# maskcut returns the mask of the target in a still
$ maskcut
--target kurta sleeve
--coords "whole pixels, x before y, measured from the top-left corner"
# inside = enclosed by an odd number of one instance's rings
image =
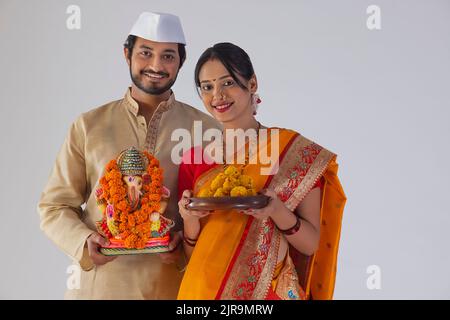
[[[41,196],[38,206],[38,211],[40,215],[40,227],[49,239],[53,241],[62,251],[77,261],[84,270],[88,270],[92,269],[94,265],[88,254],[88,250],[85,247],[86,240],[94,231],[87,227],[85,223],[81,220],[82,210],[81,205],[85,203],[87,198],[87,185],[84,149],[85,134],[83,130],[82,120],[78,119],[71,127],[59,153],[47,184]]]

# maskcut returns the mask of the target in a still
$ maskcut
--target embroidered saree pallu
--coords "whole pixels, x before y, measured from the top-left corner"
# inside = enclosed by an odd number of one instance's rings
[[[313,256],[306,257],[290,245],[286,256],[279,257],[280,243],[283,237],[270,218],[262,220],[240,213],[236,210],[224,210],[208,216],[206,221],[202,221],[203,227],[187,267],[178,295],[178,299],[248,299],[252,300],[275,299],[331,299],[333,295],[341,221],[346,198],[337,176],[336,155],[295,132],[284,129],[277,129],[279,134],[267,139],[266,144],[258,147],[258,153],[270,153],[271,139],[278,139],[279,147],[278,155],[279,164],[278,171],[271,175],[261,175],[261,164],[250,164],[236,167],[253,180],[254,193],[266,188],[273,189],[289,210],[293,211],[320,179],[323,183],[321,199],[321,227],[319,248]],[[194,192],[196,196],[208,193],[214,180],[223,170],[223,165],[218,165],[203,173],[195,182]]]
[[[100,180],[100,185],[96,192],[97,203],[103,215],[103,219],[96,223],[99,233],[108,239],[110,244],[101,248],[101,252],[106,255],[115,255],[153,253],[165,252],[169,251],[170,236],[169,231],[174,225],[173,221],[163,216],[170,194],[169,190],[163,186],[162,169],[159,165],[159,161],[147,152],[141,152],[132,147],[121,152],[117,159],[112,160],[107,164],[104,175]]]

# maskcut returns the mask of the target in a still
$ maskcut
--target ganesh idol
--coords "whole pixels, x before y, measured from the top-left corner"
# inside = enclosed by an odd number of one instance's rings
[[[170,231],[175,222],[163,216],[171,193],[163,184],[163,171],[155,157],[146,151],[141,152],[133,146],[121,152],[116,159],[112,160],[106,165],[105,172],[99,182],[99,186],[96,190],[96,199],[102,214],[102,219],[96,223],[99,233],[109,239],[110,245],[101,248],[101,252],[106,255],[113,255],[169,252]]]

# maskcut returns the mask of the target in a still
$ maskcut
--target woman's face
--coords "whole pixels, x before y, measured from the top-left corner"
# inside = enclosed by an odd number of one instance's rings
[[[206,62],[200,70],[199,75],[201,97],[204,104],[207,109],[215,119],[223,123],[239,123],[248,119],[247,118],[253,117],[252,94],[256,92],[257,86],[256,78],[254,77],[248,81],[237,75],[238,79],[249,89],[245,90],[238,85],[224,66],[219,60],[215,59]]]

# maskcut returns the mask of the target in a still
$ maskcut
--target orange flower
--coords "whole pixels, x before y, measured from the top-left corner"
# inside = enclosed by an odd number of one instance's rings
[[[149,214],[144,212],[143,210],[138,210],[140,211],[136,213],[136,220],[138,224],[141,224],[147,221],[149,216]]]
[[[135,229],[138,234],[142,235],[143,233],[144,228],[143,226],[144,224],[142,223],[140,224],[138,224]]]
[[[105,177],[104,176],[99,180],[101,181],[99,181],[102,186],[106,185],[107,183],[107,181]]]
[[[152,213],[148,211],[150,211],[151,203],[147,203],[143,205],[142,206],[140,211],[144,213],[144,214],[148,214]]]
[[[134,227],[136,224],[134,215],[128,215],[128,226],[130,227]]]
[[[123,199],[126,197],[126,192],[127,192],[125,188],[124,187],[120,185],[120,186],[117,187],[117,192],[120,196],[122,200]]]
[[[158,160],[155,158],[153,158],[150,162],[150,166],[153,167],[158,167],[159,165],[159,160]]]
[[[122,210],[126,210],[128,205],[126,201],[124,200],[123,200],[119,202],[116,206],[118,209],[124,211]]]
[[[132,234],[130,234],[125,240],[124,242],[125,246],[125,247],[130,248],[135,248],[135,244],[137,239],[136,235]]]
[[[122,178],[122,173],[121,175],[120,171],[119,171],[114,170],[110,172],[112,179],[117,180],[121,180]]]
[[[120,225],[124,224],[125,226],[128,222],[128,215],[126,214],[121,214],[120,217],[120,223],[121,223]]]
[[[120,197],[119,194],[114,194],[111,198],[112,204],[115,205],[122,199]]]
[[[143,225],[143,233],[146,234],[150,234],[151,230],[151,225],[148,223],[144,224]]]
[[[114,159],[110,161],[106,166],[106,171],[109,171],[113,169],[117,168],[117,164],[116,159],[115,161]]]
[[[119,223],[119,232],[121,232],[121,235],[120,235],[123,240],[126,236],[123,235],[126,233],[128,233],[128,227],[127,225],[123,223]]]
[[[150,194],[149,196],[149,200],[151,201],[155,201],[159,202],[161,199],[161,195],[159,194]]]
[[[160,180],[155,180],[154,182],[153,180],[151,187],[157,188],[161,188],[162,186],[162,181]]]
[[[152,212],[159,211],[161,206],[160,207],[160,202],[158,202],[153,205],[153,209]]]
[[[110,199],[110,193],[108,189],[105,189],[105,187],[103,187],[103,191],[102,198],[105,199]]]
[[[138,249],[140,249],[145,248],[146,242],[144,239],[140,238],[141,239],[137,239],[135,243],[135,247]]]
[[[130,234],[129,230],[123,230],[125,231],[121,231],[120,235],[119,233],[120,238],[124,239],[128,237]]]

